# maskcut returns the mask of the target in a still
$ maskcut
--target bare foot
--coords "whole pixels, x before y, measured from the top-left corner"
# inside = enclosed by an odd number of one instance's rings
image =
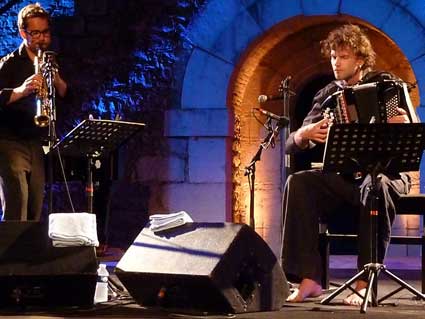
[[[343,301],[344,304],[354,306],[358,306],[362,305],[364,299],[354,293],[353,293],[346,297]],[[367,284],[369,284],[367,282],[362,280],[358,280],[357,282],[356,280],[356,285],[355,289],[360,295],[364,297],[366,293]]]
[[[297,287],[292,293],[286,300],[288,302],[297,303],[302,302],[306,299],[304,298],[313,297],[317,297],[321,295],[322,293],[322,288],[318,283],[313,280],[306,278],[301,281],[301,282],[298,289]]]

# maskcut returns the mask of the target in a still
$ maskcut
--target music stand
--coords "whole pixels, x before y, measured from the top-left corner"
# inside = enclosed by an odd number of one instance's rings
[[[126,142],[131,137],[146,125],[142,123],[129,122],[110,120],[101,120],[89,119],[81,122],[56,144],[53,147],[53,149],[58,149],[61,153],[69,156],[82,157],[87,157],[87,175],[86,192],[88,203],[88,207],[87,212],[93,213],[93,198],[94,192],[92,170],[94,163],[94,159],[107,154]]]
[[[377,249],[378,202],[377,177],[379,173],[388,173],[392,174],[407,171],[418,170],[425,145],[425,124],[421,123],[412,124],[346,124],[332,125],[329,132],[325,148],[323,167],[324,172],[352,173],[359,172],[371,175],[370,191],[368,200],[370,204],[369,208],[371,225],[371,262],[363,266],[363,270],[347,281],[334,292],[322,300],[321,304],[327,304],[344,290],[349,289],[362,298],[361,312],[365,313],[370,296],[372,302],[372,306],[376,306],[381,302],[401,290],[406,289],[419,298],[425,300],[425,295],[396,276],[385,268],[385,264],[378,264]],[[376,295],[377,289],[377,278],[381,272],[400,285],[397,289],[378,300]],[[362,296],[350,285],[368,273],[368,281],[365,296]],[[371,297],[372,288],[374,286],[374,292]]]

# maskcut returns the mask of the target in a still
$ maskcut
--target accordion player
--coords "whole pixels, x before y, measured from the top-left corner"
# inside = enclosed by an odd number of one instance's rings
[[[335,124],[354,123],[387,123],[391,117],[398,115],[397,107],[405,110],[411,123],[415,123],[419,122],[414,108],[411,102],[406,82],[399,80],[390,79],[380,80],[380,81],[354,85],[338,91],[329,96],[322,104],[322,108],[324,111],[324,116],[330,118]]]

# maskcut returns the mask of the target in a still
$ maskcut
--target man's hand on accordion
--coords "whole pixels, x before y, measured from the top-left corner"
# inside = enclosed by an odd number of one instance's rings
[[[410,123],[410,121],[406,111],[402,108],[397,107],[398,115],[396,115],[388,119],[388,123]]]
[[[310,141],[317,143],[325,143],[327,138],[329,127],[331,125],[331,121],[329,118],[325,118],[318,122],[309,124],[304,126],[297,130],[294,136],[295,142],[300,148],[307,148]]]

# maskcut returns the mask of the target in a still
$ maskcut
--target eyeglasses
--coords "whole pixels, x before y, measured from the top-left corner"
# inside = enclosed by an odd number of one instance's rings
[[[37,39],[40,38],[41,35],[46,36],[50,36],[51,31],[50,29],[46,29],[41,31],[39,30],[35,30],[31,31],[29,30],[25,30],[25,34],[26,33],[32,37],[33,39]]]

